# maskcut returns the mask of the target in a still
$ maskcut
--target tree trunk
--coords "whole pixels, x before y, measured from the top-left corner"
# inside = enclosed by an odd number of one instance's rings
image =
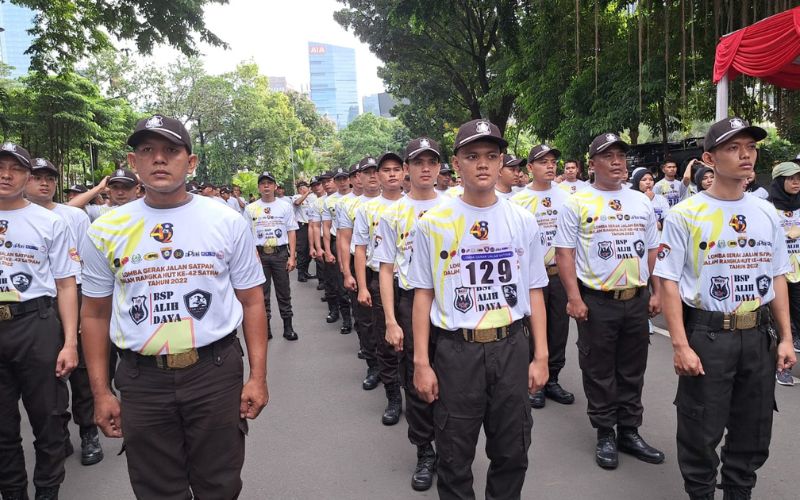
[[[597,93],[598,84],[599,68],[599,4],[600,0],[595,0],[594,9],[595,38],[595,48],[594,83],[594,88],[595,96]]]
[[[643,105],[643,81],[642,77],[643,55],[643,18],[642,5],[638,3],[637,8],[638,14],[637,18],[638,26],[638,85],[639,101],[638,105],[639,115],[641,117]]]
[[[580,0],[575,0],[575,13],[576,17],[575,28],[575,41],[576,63],[576,76],[580,74],[580,65],[581,61],[580,56]]]
[[[718,42],[720,37],[719,32],[720,24],[720,20],[721,0],[714,0],[713,2],[714,34],[714,45]]]
[[[687,106],[686,89],[686,33],[685,4],[685,0],[681,0],[680,8],[681,10],[681,103],[685,111]]]

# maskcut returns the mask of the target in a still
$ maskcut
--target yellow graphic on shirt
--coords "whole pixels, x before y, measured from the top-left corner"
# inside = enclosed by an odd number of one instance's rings
[[[315,209],[320,216],[324,210],[325,206],[325,201],[327,198],[327,196],[321,196],[323,197],[318,197],[314,202],[314,211]]]
[[[780,224],[786,235],[786,241],[787,249],[792,270],[786,274],[787,281],[791,283],[796,283],[800,282],[800,209],[793,211],[789,211],[777,210],[778,217]]]
[[[418,211],[408,198],[403,198],[397,202],[391,205],[385,210],[383,218],[390,226],[396,237],[394,244],[395,248],[395,261],[394,265],[401,287],[406,290],[411,289],[408,280],[408,269],[413,250],[413,241],[416,231],[416,223],[427,211]]]
[[[184,318],[179,322],[174,322],[162,324],[150,337],[142,346],[140,353],[144,355],[178,354],[194,349],[195,343],[194,326],[191,318]]]
[[[462,186],[454,186],[449,188],[443,193],[446,195],[454,198],[463,195],[464,191],[464,190]]]
[[[552,266],[556,264],[555,257],[556,249],[552,245],[552,240],[555,234],[555,220],[547,221],[548,217],[544,217],[539,214],[538,209],[540,198],[537,192],[531,189],[526,188],[513,195],[510,201],[523,207],[536,217],[540,232],[543,236],[546,250],[544,258],[545,266]],[[552,215],[557,217],[557,216],[557,212]]]
[[[389,201],[382,197],[378,196],[365,202],[363,208],[368,226],[369,236],[369,244],[366,249],[367,261],[369,267],[375,271],[379,271],[379,263],[373,262],[372,255],[379,242],[376,241],[376,231],[381,217],[385,211],[393,202]]]
[[[14,290],[8,290],[10,291],[0,292],[0,302],[20,302],[20,295],[18,291]]]

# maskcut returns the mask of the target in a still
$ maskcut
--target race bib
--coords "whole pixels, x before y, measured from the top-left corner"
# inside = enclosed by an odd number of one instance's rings
[[[519,271],[518,257],[511,244],[494,245],[488,244],[467,247],[462,250],[460,272],[462,286],[471,288],[475,287],[498,286],[517,283]]]

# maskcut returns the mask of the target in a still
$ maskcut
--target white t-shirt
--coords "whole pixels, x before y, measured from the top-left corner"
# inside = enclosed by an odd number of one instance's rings
[[[245,215],[247,219],[257,246],[267,246],[274,247],[288,244],[288,232],[298,230],[298,226],[294,218],[294,211],[292,207],[281,200],[276,199],[268,203],[261,200],[254,201],[245,208]]]
[[[675,179],[670,181],[665,178],[663,178],[655,184],[653,191],[655,194],[664,196],[667,200],[670,207],[673,206],[683,200],[688,195],[688,189],[681,179]]]
[[[347,216],[348,208],[354,204],[361,197],[351,191],[351,192],[341,197],[336,204],[335,209],[335,215],[332,221],[332,225],[339,229],[343,227],[348,229],[347,222]]]
[[[750,195],[763,200],[768,200],[766,199],[770,196],[767,190],[760,186],[757,189],[751,192],[746,193]]]
[[[337,191],[326,197],[323,204],[323,208],[321,214],[321,221],[331,221],[330,233],[332,237],[336,237],[337,231],[336,225],[332,222],[336,219],[336,207],[344,195],[341,194]]]
[[[575,248],[577,275],[578,279],[588,288],[605,291],[625,289],[646,286],[649,278],[648,250],[658,248],[658,232],[653,206],[645,194],[628,188],[612,191],[602,191],[591,185],[569,197],[558,217],[558,229],[553,245],[558,248]]]
[[[407,291],[411,288],[408,282],[408,270],[409,264],[412,259],[413,243],[417,232],[416,227],[417,222],[426,212],[440,203],[445,197],[436,192],[436,197],[429,200],[416,200],[406,196],[395,202],[385,209],[379,220],[376,239],[379,242],[373,253],[374,260],[379,263],[394,263],[400,287]]]
[[[507,193],[495,189],[495,192],[498,198],[510,199],[515,193],[513,189]]]
[[[237,199],[235,196],[231,195],[226,202],[227,205],[236,211],[240,213],[243,213],[243,208],[239,205],[239,201],[238,200],[242,200],[243,203],[245,201],[244,200],[240,198]]]
[[[681,298],[689,306],[708,311],[720,311],[726,313],[754,311],[774,299],[773,278],[791,271],[786,245],[786,237],[772,205],[765,201],[752,198],[746,200],[726,201],[715,199],[704,191],[672,207],[666,219],[654,274],[662,278],[678,282]]]
[[[366,247],[367,266],[374,271],[379,271],[379,262],[374,259],[374,249],[381,244],[381,239],[376,230],[381,216],[387,207],[398,200],[390,200],[382,196],[378,196],[367,200],[361,204],[356,211],[356,217],[354,223],[352,242],[354,246],[360,246],[362,245]]]
[[[327,195],[323,195],[322,197],[318,197],[311,203],[309,208],[306,213],[309,223],[313,222],[320,223],[322,219],[321,218],[322,213]]]
[[[62,217],[38,205],[31,203],[23,208],[12,210],[0,210],[0,302],[23,302],[45,296],[56,297],[57,293],[55,280],[70,277],[77,277],[80,273],[79,257],[77,247],[67,223]]]
[[[800,209],[792,211],[785,211],[776,209],[780,225],[786,235],[786,244],[790,262],[791,270],[786,276],[787,281],[791,283],[796,283],[800,282]]]
[[[587,182],[577,179],[574,181],[567,181],[565,180],[558,184],[558,187],[563,190],[569,194],[573,194],[587,185]]]
[[[653,206],[653,207],[657,222],[661,224],[663,230],[663,222],[670,208],[668,200],[663,196],[658,194],[654,194],[653,200],[650,200]]]
[[[430,317],[435,326],[449,330],[462,328],[477,329],[502,327],[531,314],[529,289],[547,287],[548,279],[544,266],[543,249],[537,223],[533,215],[507,200],[499,199],[494,205],[484,208],[473,207],[463,202],[460,197],[443,201],[431,209],[418,221],[412,261],[409,266],[408,277],[410,288],[434,289],[434,297]]]
[[[448,188],[445,192],[446,195],[452,197],[458,197],[462,195],[463,195],[464,191],[463,186],[459,186],[458,185]]]
[[[316,197],[313,193],[309,193],[302,203],[298,205],[294,203],[302,197],[302,195],[294,195],[292,198],[292,205],[294,212],[295,220],[299,223],[309,223],[308,212],[311,206],[316,199]]]
[[[64,219],[66,222],[72,237],[72,241],[75,243],[79,257],[83,252],[82,246],[84,237],[88,230],[90,223],[88,215],[82,210],[78,208],[62,204],[56,204],[52,211]],[[80,272],[76,277],[77,285],[82,283]]]
[[[140,200],[127,204],[100,218],[91,225],[85,241],[83,294],[90,297],[114,297],[110,329],[111,341],[119,348],[132,350],[148,355],[183,352],[210,344],[228,335],[242,324],[243,308],[233,291],[260,286],[265,280],[252,235],[244,218],[232,210],[219,210],[217,202],[201,196],[193,196],[189,203],[172,209],[153,209]]]
[[[551,246],[557,231],[558,214],[562,209],[569,196],[565,190],[559,188],[557,184],[551,182],[551,187],[544,191],[538,191],[528,188],[514,196],[511,201],[521,206],[534,215],[537,221],[540,233],[543,237],[545,266],[552,266],[556,264],[555,257],[555,249]]]
[[[84,209],[92,223],[95,220],[106,213],[118,207],[115,206],[103,205],[97,205],[87,204]]]

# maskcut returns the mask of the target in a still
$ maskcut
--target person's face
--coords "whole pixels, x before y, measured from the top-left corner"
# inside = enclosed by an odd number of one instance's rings
[[[538,158],[529,164],[529,167],[534,179],[540,182],[550,182],[555,179],[557,167],[557,160],[554,154],[548,153],[543,156]]]
[[[349,181],[353,188],[359,191],[363,189],[363,186],[359,175],[357,173],[355,174],[354,174],[349,177]]]
[[[784,189],[788,195],[794,195],[800,193],[800,172],[789,177],[784,180]]]
[[[709,189],[712,185],[714,180],[715,174],[714,172],[706,172],[703,177],[701,181],[701,185],[703,188],[705,190]]]
[[[364,190],[368,190],[373,191],[379,189],[380,183],[376,167],[369,167],[366,169],[361,171],[360,175],[362,183]]]
[[[459,148],[453,159],[454,166],[464,184],[464,188],[478,192],[493,190],[502,165],[502,155],[498,144],[483,140],[471,143]]]
[[[442,190],[447,188],[450,187],[451,181],[451,176],[448,174],[441,174],[441,173],[437,175],[436,185]]]
[[[616,145],[596,154],[590,159],[590,164],[593,168],[596,180],[600,182],[611,184],[616,183],[621,184],[627,180],[628,174],[626,152],[620,147]]]
[[[24,192],[31,171],[13,157],[6,155],[0,156],[0,199],[16,198]]]
[[[325,192],[320,182],[310,187],[313,193],[317,196],[322,196]]]
[[[209,186],[207,186],[201,189],[201,195],[209,197],[213,196],[214,191],[213,187]]]
[[[648,173],[643,175],[639,182],[639,191],[644,192],[652,190],[654,184],[654,180],[651,174]]]
[[[67,191],[67,201],[70,201],[76,197],[79,193],[73,191],[69,191],[68,193]]]
[[[25,195],[28,199],[37,203],[44,203],[52,201],[56,189],[57,179],[52,173],[38,173],[31,174],[25,188]]]
[[[524,169],[519,167],[516,177],[515,181],[515,185],[519,187],[524,187],[528,181],[526,173]]]
[[[663,173],[667,178],[672,179],[677,175],[677,164],[673,162],[667,162],[662,168]]]
[[[564,173],[563,171],[564,180],[571,182],[577,181],[578,169],[578,165],[574,162],[568,162],[564,164]]]
[[[277,186],[276,190],[275,192],[277,197],[284,197],[285,195],[285,188],[284,188],[281,186]]]
[[[393,159],[388,159],[383,161],[379,167],[378,174],[379,182],[382,188],[387,191],[397,191],[401,189],[401,184],[404,174],[402,163]]]
[[[456,186],[462,186],[463,184],[463,180],[460,176],[453,181],[451,182]]]
[[[332,178],[327,178],[322,180],[322,185],[324,190],[327,194],[331,194],[335,192],[336,190],[336,186]]]
[[[511,187],[515,182],[518,175],[519,169],[518,167],[509,167],[503,166],[500,170],[498,177],[498,184],[499,184],[505,187]]]
[[[754,168],[757,158],[757,151],[756,142],[753,137],[746,133],[735,136],[727,142],[722,144],[711,151],[703,153],[703,162],[713,168],[716,175],[727,178],[745,180],[752,174],[754,174]]]
[[[275,182],[268,179],[263,179],[258,185],[259,193],[263,196],[274,196],[277,190],[277,185]]]
[[[236,186],[235,185],[232,189],[233,193],[234,196],[238,198],[239,197],[241,197],[241,191],[240,187]]]
[[[309,191],[309,187],[304,185],[301,185],[301,186],[297,188],[298,192],[299,193],[297,194],[304,195]]]
[[[122,182],[114,182],[109,184],[108,185],[108,194],[112,205],[123,205],[137,198],[138,185]]]
[[[436,173],[439,166],[439,158],[431,152],[427,151],[420,154],[413,159],[409,159],[405,170],[409,177],[409,182],[411,187],[417,189],[431,189],[441,176]]]
[[[226,202],[230,197],[230,193],[226,191],[224,192],[221,191],[220,194],[221,198],[225,200]]]
[[[334,178],[334,182],[336,186],[336,189],[341,192],[346,190],[350,187],[349,178],[350,177],[346,177],[341,176]]]
[[[136,172],[148,191],[160,193],[170,193],[180,190],[185,190],[186,177],[194,171],[197,163],[197,156],[189,153],[184,146],[175,144],[153,133],[145,136],[132,153],[128,153],[128,161],[132,169]],[[130,195],[126,195],[126,202],[131,201],[135,195],[135,186],[129,187]],[[112,188],[112,202],[114,202],[114,189]]]

